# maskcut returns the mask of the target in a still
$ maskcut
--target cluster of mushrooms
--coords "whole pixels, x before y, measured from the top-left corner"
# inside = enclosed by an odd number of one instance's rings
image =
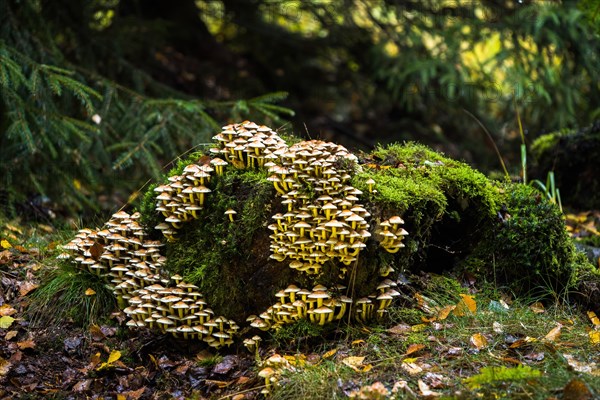
[[[81,229],[73,240],[62,248],[67,251],[58,257],[72,260],[79,268],[100,276],[109,281],[113,291],[125,313],[129,317],[128,326],[137,328],[146,327],[186,339],[199,339],[216,348],[232,344],[239,327],[234,321],[216,315],[208,306],[197,286],[186,282],[178,275],[169,276],[163,268],[166,259],[160,252],[160,248],[165,245],[159,241],[148,240],[144,229],[137,221],[140,217],[139,213],[131,214],[121,211],[114,214],[101,230]]]
[[[223,127],[223,131],[213,137],[216,147],[210,149],[211,158],[200,164],[191,163],[183,169],[182,174],[169,177],[166,183],[155,188],[156,196],[155,211],[162,216],[162,221],[154,228],[161,231],[167,242],[177,240],[177,231],[187,222],[199,217],[211,193],[212,180],[223,174],[228,165],[241,169],[267,169],[270,181],[281,198],[282,211],[274,214],[268,228],[271,232],[271,258],[293,269],[318,279],[324,264],[328,262],[339,264],[338,275],[340,282],[344,281],[370,236],[369,213],[359,201],[361,191],[350,185],[351,175],[357,167],[357,158],[342,146],[318,140],[305,141],[290,146],[270,128],[247,121]],[[98,232],[83,228],[76,237],[63,248],[69,251],[60,257],[71,258],[81,268],[108,279],[125,313],[130,317],[129,326],[154,328],[187,339],[200,339],[217,348],[230,345],[239,329],[234,321],[213,314],[195,285],[184,282],[180,276],[169,276],[163,269],[166,259],[160,252],[163,242],[148,240],[143,227],[138,223],[139,213],[117,212]],[[275,294],[276,302],[258,316],[249,316],[250,326],[263,330],[275,329],[303,318],[320,325],[345,318],[363,322],[382,317],[394,297],[399,295],[392,280],[385,278],[394,270],[388,266],[380,271],[381,281],[375,293],[363,298],[351,299],[344,294],[346,287],[341,284],[326,287],[317,283],[311,290],[291,285]],[[400,226],[404,223],[399,216],[393,216],[377,225],[375,230],[380,246],[392,254],[404,246],[401,239],[408,233]],[[235,210],[230,209],[224,217],[234,221]],[[369,191],[375,192],[373,180],[368,180]]]

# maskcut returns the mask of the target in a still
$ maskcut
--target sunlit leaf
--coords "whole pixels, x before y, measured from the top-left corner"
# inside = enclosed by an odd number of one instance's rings
[[[121,352],[117,350],[113,350],[110,354],[107,361],[100,364],[100,365],[95,369],[99,371],[108,368],[112,367],[115,362],[121,357]]]
[[[408,356],[409,355],[417,352],[425,348],[425,345],[421,344],[417,344],[413,343],[414,344],[409,345],[405,354],[406,355]]]
[[[96,294],[96,293],[93,289],[89,288],[88,287],[85,291],[85,295],[87,296],[91,296]]]
[[[501,323],[494,321],[492,325],[494,333],[503,333],[503,327]]]
[[[337,349],[338,348],[327,351],[325,354],[323,354],[322,358],[329,358],[331,357],[337,353]]]
[[[342,360],[342,363],[357,372],[367,372],[372,369],[372,365],[370,364],[363,364],[365,357],[354,356],[350,356]]]
[[[419,324],[411,326],[412,333],[413,332],[420,332],[426,329],[427,327],[427,325],[425,324]]]
[[[404,362],[407,360],[404,360],[401,365],[401,368],[405,371],[410,375],[415,375],[419,374],[423,371],[422,367],[417,364],[414,362]]]
[[[449,305],[438,311],[437,318],[440,322],[441,321],[447,318],[448,316],[456,307],[455,305]]]
[[[30,292],[38,287],[39,287],[39,285],[29,281],[26,281],[19,284],[19,293],[22,297],[26,295]]]
[[[487,339],[481,333],[477,333],[472,335],[470,339],[470,343],[477,349],[480,350],[486,347],[488,343]]]
[[[355,340],[351,342],[352,347],[353,346],[356,346],[361,345],[365,343],[365,341],[361,339],[357,339],[359,340]],[[389,329],[388,331],[390,331]]]
[[[0,246],[4,249],[8,249],[12,247],[12,246],[6,239],[2,239],[0,242]]]
[[[592,311],[588,311],[587,314],[592,323],[595,327],[600,327],[600,318]]]
[[[600,331],[589,331],[588,334],[589,334],[590,342],[593,344],[600,344]]]
[[[546,335],[544,339],[551,342],[555,341],[560,337],[562,326],[563,325],[559,324],[554,328]]]
[[[456,307],[453,311],[454,315],[458,316],[462,316],[474,314],[477,310],[477,306],[473,296],[469,295],[461,294],[461,300],[457,303]]]
[[[398,334],[402,334],[407,333],[412,331],[412,327],[410,325],[404,324],[400,324],[388,329],[387,332],[398,335]]]
[[[0,328],[5,329],[9,328],[11,326],[15,319],[13,317],[7,316],[2,316],[4,317],[0,317]]]

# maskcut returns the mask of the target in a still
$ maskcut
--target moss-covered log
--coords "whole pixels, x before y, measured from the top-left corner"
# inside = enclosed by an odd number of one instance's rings
[[[527,185],[492,181],[470,167],[416,143],[380,147],[369,154],[353,155],[341,146],[321,141],[300,142],[290,145],[269,128],[246,122],[225,127],[215,138],[215,147],[189,156],[146,193],[138,214],[117,213],[100,231],[84,230],[67,246],[81,267],[109,279],[133,327],[148,326],[185,337],[199,338],[218,348],[231,343],[241,324],[267,330],[305,318],[318,325],[342,319],[364,323],[384,316],[394,297],[401,294],[395,289],[400,272],[458,270],[522,294],[534,292],[553,297],[573,291],[598,306],[600,275],[575,248],[567,234],[560,210]]]
[[[369,154],[362,154],[352,169],[351,185],[361,191],[360,201],[370,214],[369,223],[371,236],[349,273],[340,278],[340,268],[345,266],[338,261],[328,261],[317,274],[310,275],[288,268],[289,258],[283,262],[271,258],[271,241],[268,226],[274,222],[272,216],[286,211],[282,198],[267,179],[266,169],[231,169],[215,181],[205,207],[199,218],[181,228],[176,241],[167,245],[167,268],[199,286],[211,306],[220,313],[241,322],[249,315],[261,313],[278,300],[274,294],[292,284],[303,287],[344,285],[354,299],[372,295],[381,280],[381,272],[391,267],[395,278],[399,272],[424,270],[438,272],[458,268],[520,293],[542,290],[547,294],[574,289],[577,284],[577,270],[591,268],[576,252],[566,232],[561,212],[532,189],[524,185],[492,181],[466,164],[450,159],[419,144],[409,143],[378,148]],[[394,215],[401,215],[405,221],[404,227],[410,234],[404,238],[405,247],[393,255],[380,248],[377,233],[379,223]],[[180,174],[184,165],[207,157],[207,153],[193,155],[171,174]],[[150,190],[144,210],[153,210],[156,193]],[[148,229],[156,225],[155,213],[146,211]],[[238,211],[232,223],[223,213],[230,207]],[[312,200],[318,195],[307,186],[304,191]],[[377,182],[370,191],[369,178]]]

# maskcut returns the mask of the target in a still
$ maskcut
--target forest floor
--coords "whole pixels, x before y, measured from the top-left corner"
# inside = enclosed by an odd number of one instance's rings
[[[268,397],[283,399],[328,399],[341,398],[374,399],[400,398],[413,399],[451,398],[455,399],[492,398],[541,399],[592,399],[600,397],[600,319],[591,311],[561,302],[562,294],[557,294],[554,302],[541,302],[535,298],[517,299],[501,290],[468,277],[457,277],[423,274],[403,278],[398,284],[402,295],[385,321],[369,326],[336,326],[322,332],[303,324],[273,333],[263,333],[258,351],[253,354],[240,344],[217,352],[201,344],[143,331],[131,331],[124,324],[124,315],[116,309],[107,315],[91,316],[85,324],[75,323],[76,318],[67,318],[45,325],[28,308],[44,273],[55,268],[56,247],[70,234],[58,233],[49,225],[20,226],[14,222],[0,224],[0,399],[239,399],[262,398],[261,392],[269,391]],[[595,229],[600,218],[598,212],[567,217],[574,235]],[[94,301],[95,291],[82,286],[80,295]],[[259,375],[269,368],[272,375],[267,384]]]

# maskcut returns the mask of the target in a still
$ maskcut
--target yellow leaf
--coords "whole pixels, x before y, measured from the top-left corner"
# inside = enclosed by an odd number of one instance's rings
[[[457,307],[454,305],[448,305],[440,310],[437,315],[438,320],[441,321],[447,318],[451,311],[452,311]]]
[[[86,297],[87,296],[91,296],[96,294],[96,293],[93,289],[89,288],[87,288],[85,292]]]
[[[73,181],[73,185],[77,191],[81,190],[81,186],[82,186],[80,181],[78,179],[74,179]]]
[[[552,342],[558,339],[560,335],[562,326],[563,325],[559,324],[549,332],[545,337],[545,339]]]
[[[118,360],[121,356],[121,352],[117,350],[113,350],[109,356],[108,360],[107,361],[108,364],[111,364]]]
[[[113,365],[121,356],[121,352],[117,350],[113,350],[110,354],[108,358],[107,362],[102,363],[95,369],[99,371],[101,371],[100,370],[112,367],[112,363]]]
[[[589,333],[590,341],[593,344],[600,344],[600,331],[590,331]]]
[[[122,394],[117,394],[117,398],[115,399],[120,400],[127,400],[127,396]]]
[[[24,340],[26,341],[17,342],[17,345],[19,349],[24,350],[22,349],[34,348],[35,346],[35,342],[32,340]]]
[[[426,347],[422,344],[411,344],[407,349],[405,355],[409,355],[417,352],[425,348]]]
[[[4,317],[0,317],[0,328],[5,329],[6,329],[11,326],[15,319],[9,316],[2,316]]]
[[[363,364],[365,357],[351,356],[342,360],[342,363],[354,370],[354,371],[359,372],[367,372],[372,369],[372,365],[370,364]]]
[[[329,351],[328,351],[324,354],[323,354],[322,358],[329,358],[336,354],[337,350],[338,349],[333,349]]]
[[[473,335],[472,335],[470,339],[471,344],[477,349],[480,350],[486,347],[488,343],[487,339],[481,333],[477,333]]]
[[[425,324],[417,324],[412,326],[411,329],[414,332],[420,332],[426,329],[427,327],[427,325]]]
[[[6,239],[2,239],[0,242],[1,247],[4,249],[8,249],[12,247],[12,246]]]
[[[364,340],[360,339],[356,340],[355,340],[351,342],[352,347],[353,346],[357,346],[361,344],[364,344],[365,342]]]
[[[469,295],[461,294],[461,300],[457,303],[456,307],[453,311],[454,315],[459,316],[463,316],[473,314],[477,311],[477,306],[473,296]]]
[[[596,314],[592,311],[588,311],[587,314],[592,323],[595,327],[600,327],[600,320]]]

